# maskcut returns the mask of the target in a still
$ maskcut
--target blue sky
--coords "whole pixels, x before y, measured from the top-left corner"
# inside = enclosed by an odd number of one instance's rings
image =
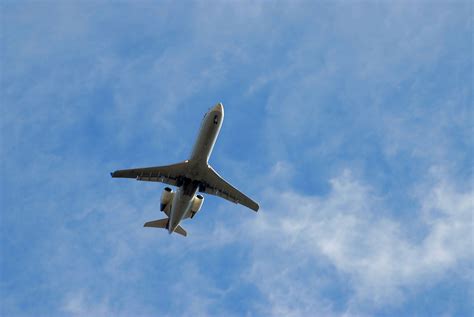
[[[468,316],[473,314],[473,86],[472,3],[468,1],[436,2],[415,1],[365,2],[216,2],[29,2],[1,1],[1,125],[0,312],[2,316]],[[162,165],[182,160],[189,155],[203,114],[218,101],[224,102],[226,118],[210,162],[225,178],[261,203],[259,214],[209,195],[195,219],[183,223],[189,234],[187,238],[141,227],[144,222],[162,217],[158,209],[162,184],[110,179],[109,172],[120,168]]]

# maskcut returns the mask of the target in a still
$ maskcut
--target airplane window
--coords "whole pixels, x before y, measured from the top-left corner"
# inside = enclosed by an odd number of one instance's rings
[[[215,115],[214,118],[214,124],[217,124],[218,122],[218,115]]]

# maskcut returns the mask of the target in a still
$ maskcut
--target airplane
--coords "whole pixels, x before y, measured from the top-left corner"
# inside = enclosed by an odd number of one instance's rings
[[[201,209],[204,199],[202,193],[218,196],[234,203],[244,205],[257,213],[260,205],[234,187],[220,176],[209,164],[209,159],[215,144],[224,119],[224,108],[222,103],[218,103],[204,115],[197,139],[188,160],[174,164],[163,166],[118,170],[111,173],[112,178],[133,178],[139,181],[161,182],[165,184],[177,187],[176,191],[166,186],[162,193],[160,203],[160,210],[166,214],[167,218],[146,222],[143,227],[151,227],[167,229],[170,235],[174,232],[187,237],[187,232],[180,226],[180,222],[185,219],[194,217]]]

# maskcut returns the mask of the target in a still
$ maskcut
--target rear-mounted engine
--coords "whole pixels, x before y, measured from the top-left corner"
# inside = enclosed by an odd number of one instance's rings
[[[172,189],[168,187],[165,187],[163,191],[161,196],[160,207],[160,211],[164,211],[164,210],[169,203],[171,202],[174,195],[174,193]]]

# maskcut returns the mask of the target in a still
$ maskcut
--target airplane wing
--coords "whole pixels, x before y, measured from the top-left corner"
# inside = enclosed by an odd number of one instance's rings
[[[187,163],[185,162],[164,166],[160,166],[143,168],[139,168],[120,170],[115,171],[110,175],[115,178],[133,178],[137,180],[144,181],[160,182],[174,186],[178,186],[180,180],[186,173]]]
[[[220,197],[225,199],[234,203],[243,205],[257,212],[260,206],[254,201],[241,192],[226,181],[211,167],[209,166],[208,172],[207,172],[202,181],[204,184],[204,190],[199,190],[202,192]]]

